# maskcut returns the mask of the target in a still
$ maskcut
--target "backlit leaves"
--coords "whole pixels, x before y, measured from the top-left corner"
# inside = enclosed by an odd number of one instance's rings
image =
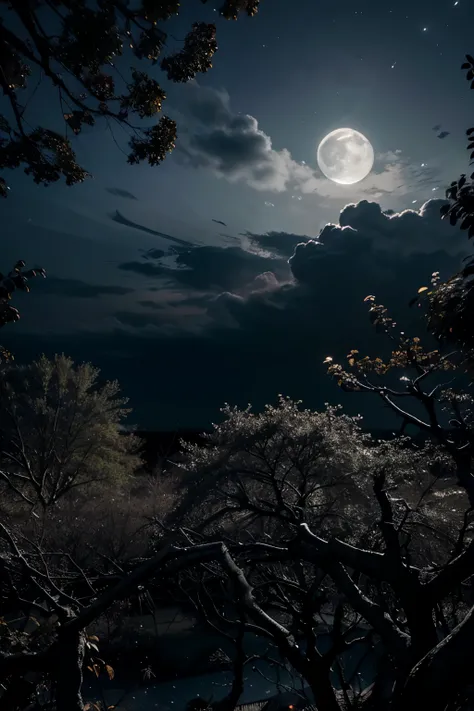
[[[221,6],[219,10],[220,14],[226,19],[231,20],[237,20],[240,13],[244,13],[251,17],[257,14],[260,2],[260,0],[226,0]],[[209,0],[201,0],[205,3]]]
[[[85,111],[74,111],[68,114],[64,114],[64,118],[66,122],[76,135],[80,133],[82,124],[86,124],[92,126],[94,125],[94,120],[90,113]]]
[[[11,306],[10,301],[14,292],[18,290],[28,293],[30,290],[29,285],[29,281],[36,276],[46,277],[45,269],[39,268],[32,269],[25,271],[25,261],[19,260],[8,274],[4,275],[0,273],[0,327],[12,322],[20,320],[20,315],[17,309]]]
[[[176,82],[186,82],[195,77],[197,73],[207,72],[212,66],[212,60],[213,56],[217,50],[216,31],[215,25],[202,23],[194,23],[191,31],[186,36],[183,49],[179,52],[163,59],[161,67],[167,74],[169,80]]]
[[[135,111],[141,118],[150,117],[161,111],[162,103],[165,99],[166,95],[157,82],[144,73],[136,70],[132,70],[132,78],[133,82],[127,86],[128,94],[122,97],[121,102],[121,108],[125,111]]]
[[[151,166],[159,165],[165,158],[167,153],[171,152],[175,148],[176,134],[176,123],[167,116],[163,116],[153,128],[143,131],[143,138],[139,138],[131,137],[130,144],[131,152],[128,158],[129,164],[136,164],[146,159]]]
[[[361,356],[358,350],[353,349],[347,355],[347,366],[334,362],[333,358],[329,356],[324,360],[324,364],[328,366],[328,374],[336,379],[339,386],[346,390],[354,391],[369,390],[374,387],[374,383],[366,378],[370,375],[385,376],[395,370],[412,370],[419,375],[424,372],[444,371],[456,369],[457,365],[452,359],[442,354],[439,349],[428,350],[424,348],[419,337],[407,337],[402,331],[395,336],[392,330],[396,325],[385,307],[376,303],[374,295],[363,299],[370,304],[369,314],[374,325],[389,335],[394,344],[393,348],[388,358]],[[403,375],[398,379],[402,382],[412,382]]]
[[[74,152],[68,139],[58,133],[39,127],[27,134],[15,137],[0,145],[0,169],[6,168],[13,169],[25,165],[24,170],[26,174],[31,175],[36,183],[47,185],[64,177],[67,185],[72,185],[83,181],[89,174],[77,164]],[[74,128],[78,129],[80,124],[75,117],[71,116]]]
[[[26,265],[23,260],[19,260],[10,272],[5,275],[0,273],[0,327],[16,322],[20,319],[20,314],[18,310],[10,304],[13,293],[18,290],[28,293],[30,291],[29,282],[32,278],[39,276],[46,277],[45,269],[39,268],[25,270]],[[15,359],[7,349],[0,345],[0,366]]]

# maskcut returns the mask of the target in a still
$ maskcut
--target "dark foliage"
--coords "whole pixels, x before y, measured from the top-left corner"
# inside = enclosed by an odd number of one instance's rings
[[[29,281],[36,276],[46,277],[45,270],[38,267],[34,269],[25,270],[26,265],[23,260],[19,260],[11,271],[5,275],[0,273],[0,328],[9,323],[17,322],[20,318],[20,312],[10,304],[13,294],[17,289],[26,292],[30,292]],[[4,347],[0,346],[0,363],[13,359],[11,354]]]
[[[412,300],[412,305],[427,298],[427,314],[429,330],[440,340],[453,343],[468,351],[474,350],[474,330],[473,326],[474,304],[474,258],[470,257],[462,269],[445,282],[440,282],[437,272],[433,276],[431,289],[421,288],[418,296]],[[474,172],[469,177],[464,173],[457,181],[453,181],[445,193],[449,203],[442,207],[441,212],[443,219],[449,220],[451,225],[459,225],[470,240],[474,237]],[[470,88],[474,90],[474,57],[468,54],[462,67],[470,84]],[[474,163],[474,126],[466,130],[471,165]]]
[[[178,51],[170,51],[169,43],[172,39],[163,28],[167,20],[180,13],[180,3],[173,0],[144,0],[132,5],[124,0],[25,0],[21,2],[2,2],[0,14],[0,84],[5,98],[8,117],[0,115],[0,169],[23,167],[36,183],[47,185],[63,178],[68,186],[80,182],[90,175],[78,163],[67,133],[79,134],[85,126],[93,127],[98,119],[105,120],[115,140],[113,126],[118,125],[127,132],[129,143],[128,163],[134,164],[144,160],[157,166],[176,145],[176,123],[167,116],[156,118],[167,95],[155,79],[144,71],[132,67],[127,78],[117,64],[122,56],[132,54],[135,60],[158,66],[172,82],[186,82],[211,68],[213,56],[218,49],[215,25],[195,21]],[[44,126],[35,126],[30,123],[28,104],[36,90],[45,81],[58,92],[58,118],[65,128],[60,132]],[[253,17],[257,11],[260,0],[225,0],[219,14],[226,19],[236,19],[241,12]],[[23,99],[30,75],[36,84],[29,98]],[[156,119],[154,124],[141,127],[132,123],[137,119]],[[8,187],[5,178],[0,177],[0,195],[7,196]]]

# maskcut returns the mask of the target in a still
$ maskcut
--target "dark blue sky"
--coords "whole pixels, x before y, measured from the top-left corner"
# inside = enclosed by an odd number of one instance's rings
[[[87,128],[73,141],[80,161],[95,177],[82,185],[39,187],[19,172],[8,176],[12,191],[2,205],[2,265],[19,258],[45,266],[50,277],[20,301],[22,322],[3,331],[2,339],[22,360],[43,352],[61,352],[97,363],[106,377],[119,378],[135,410],[134,421],[144,426],[167,429],[208,426],[224,402],[261,405],[283,392],[314,406],[341,397],[323,373],[322,358],[355,347],[377,348],[360,301],[368,292],[379,295],[402,313],[412,291],[436,269],[449,274],[469,247],[463,235],[439,220],[439,207],[445,186],[469,167],[464,130],[471,124],[473,97],[460,66],[471,47],[474,5],[467,0],[400,0],[396,2],[365,0],[262,0],[258,16],[232,23],[219,20],[212,6],[189,0],[169,31],[179,38],[196,19],[217,21],[219,48],[212,70],[189,85],[169,86],[165,112],[177,119],[179,134],[176,152],[160,167],[129,166],[114,141],[127,148],[119,128],[114,140],[105,127]],[[371,175],[360,183],[346,187],[328,181],[317,168],[316,146],[330,130],[346,126],[361,131],[371,141],[377,158]],[[34,123],[57,121],[55,95],[41,88],[27,106]],[[365,401],[351,398],[346,405],[378,423],[381,414]],[[299,247],[288,265],[297,243],[316,236],[330,222],[341,226],[324,229],[321,248]],[[415,211],[388,217],[383,211]],[[436,126],[450,134],[440,140]]]

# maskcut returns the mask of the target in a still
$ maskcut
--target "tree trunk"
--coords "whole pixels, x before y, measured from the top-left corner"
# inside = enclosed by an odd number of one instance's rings
[[[459,455],[455,458],[456,466],[456,472],[459,485],[465,489],[471,507],[474,507],[474,478],[471,466],[471,459],[470,455]]]
[[[411,672],[397,702],[394,706],[394,711],[406,711],[406,709],[425,708],[431,711],[443,711],[453,696],[471,682],[474,663],[474,606],[461,623],[417,664]]]
[[[71,633],[66,627],[59,630],[56,660],[54,662],[53,677],[55,682],[56,711],[84,711],[84,705],[81,691],[83,679],[82,671],[84,658],[85,644],[85,637],[83,631]]]
[[[333,687],[331,682],[329,669],[322,668],[321,670],[313,671],[306,676],[306,680],[309,684],[314,697],[315,705],[318,710],[325,711],[341,711],[341,707],[338,701]]]

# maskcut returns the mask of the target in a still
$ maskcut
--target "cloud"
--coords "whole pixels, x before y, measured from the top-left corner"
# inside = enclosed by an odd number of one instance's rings
[[[108,187],[106,188],[105,188],[108,192],[116,196],[132,200],[138,200],[138,198],[132,193],[126,190],[120,188],[114,187]]]
[[[251,401],[258,409],[281,392],[305,401],[305,406],[319,408],[326,401],[343,403],[350,413],[367,415],[369,425],[392,426],[386,410],[377,410],[371,398],[344,396],[326,375],[322,362],[327,355],[343,359],[350,348],[380,355],[389,344],[371,328],[363,298],[370,292],[387,305],[409,334],[423,336],[424,326],[418,309],[408,309],[408,302],[418,287],[428,282],[433,270],[447,275],[457,269],[468,243],[463,233],[439,218],[440,201],[431,200],[418,210],[396,212],[382,209],[378,203],[364,201],[344,207],[336,221],[311,237],[278,231],[262,234],[244,233],[239,246],[172,246],[169,253],[146,251],[142,257],[122,263],[122,273],[135,272],[155,280],[127,298],[76,301],[50,297],[35,322],[44,323],[50,313],[51,329],[60,332],[58,313],[66,324],[57,339],[54,334],[28,341],[22,320],[12,331],[5,331],[5,346],[14,349],[17,360],[24,361],[42,352],[66,352],[77,360],[94,360],[108,378],[118,378],[135,409],[134,421],[148,427],[205,427],[217,418],[218,408],[226,401],[244,406]],[[48,299],[37,296],[31,308]]]
[[[364,234],[371,242],[374,249],[391,251],[403,255],[421,253],[431,253],[441,250],[453,255],[467,254],[469,250],[469,245],[464,233],[458,229],[451,226],[448,221],[440,219],[440,210],[447,200],[437,199],[431,199],[422,205],[419,210],[408,209],[396,214],[391,211],[383,211],[378,203],[365,201],[348,205],[341,211],[339,222],[340,227],[349,227],[358,231],[359,235]]]
[[[109,216],[111,219],[116,222],[133,228],[168,240],[180,245],[185,246],[192,244],[184,240],[173,236],[153,229],[132,221],[127,218],[117,210]]]
[[[154,278],[162,276],[166,273],[160,263],[155,264],[148,262],[129,261],[119,264],[118,268],[122,270],[136,273],[145,276]]]
[[[49,276],[46,280],[40,282],[38,286],[38,293],[50,295],[56,295],[74,298],[86,298],[84,299],[96,298],[103,295],[115,295],[119,296],[133,293],[136,289],[117,285],[104,285],[90,284],[80,280]],[[35,283],[35,293],[37,286]]]
[[[199,86],[198,82],[192,82],[188,87],[186,112],[175,154],[180,161],[195,168],[206,168],[231,182],[245,182],[255,190],[281,193],[288,191],[309,195],[315,193],[323,197],[340,200],[357,201],[367,197],[379,198],[386,194],[404,195],[421,190],[426,199],[427,190],[438,178],[438,172],[432,167],[414,167],[409,159],[403,156],[401,150],[389,151],[377,155],[373,170],[368,177],[356,185],[341,185],[328,180],[317,168],[313,168],[304,161],[297,162],[286,148],[276,149],[270,138],[259,125],[257,119],[251,115],[235,112],[231,107],[230,98],[227,92]],[[271,202],[265,201],[266,206],[274,206]]]
[[[281,257],[269,257],[235,246],[218,246],[206,245],[183,249],[178,248],[174,249],[174,261],[171,265],[168,259],[162,260],[138,262],[134,261],[120,264],[119,269],[135,272],[148,277],[168,279],[183,287],[190,289],[217,293],[223,290],[237,290],[251,281],[270,268],[279,274],[282,278],[289,275],[288,266]]]
[[[196,168],[206,167],[211,169],[218,175],[226,178],[231,182],[244,181],[257,190],[284,192],[299,174],[298,180],[302,180],[305,174],[308,180],[313,173],[310,168],[293,160],[289,152],[285,149],[279,151],[274,149],[270,137],[259,128],[258,121],[252,116],[233,112],[230,106],[230,97],[226,92],[201,87],[195,81],[189,89],[189,99],[186,115],[189,125],[177,147],[177,154],[183,162]]]
[[[225,309],[232,319],[232,324],[246,330],[258,322],[260,329],[266,329],[272,323],[279,323],[279,329],[287,337],[297,329],[307,333],[318,332],[320,341],[333,339],[332,347],[338,349],[346,334],[363,328],[364,316],[363,300],[367,293],[374,293],[385,303],[384,299],[405,318],[413,320],[413,311],[407,308],[408,301],[420,285],[429,280],[433,271],[449,274],[457,268],[468,247],[464,234],[459,229],[440,219],[441,200],[430,200],[419,211],[408,210],[398,213],[383,211],[378,203],[364,201],[347,206],[341,211],[338,224],[326,224],[316,239],[301,238],[288,261],[292,280],[269,283],[262,290],[250,289],[248,293],[222,294],[219,300],[219,314]],[[270,248],[284,250],[297,240],[297,235],[286,235],[282,233],[269,233],[265,235],[252,235],[253,241]]]
[[[328,224],[314,237],[274,231],[262,234],[242,233],[240,246],[196,246],[187,248],[175,247],[164,257],[162,250],[145,252],[145,260],[121,263],[118,268],[158,280],[174,289],[174,293],[187,294],[200,309],[207,306],[209,319],[205,327],[241,325],[245,330],[248,318],[254,323],[261,318],[263,332],[272,321],[284,323],[290,313],[293,326],[309,316],[316,319],[326,318],[327,312],[321,313],[320,306],[341,290],[349,289],[351,296],[345,302],[337,296],[335,302],[351,310],[353,301],[359,307],[366,293],[388,294],[393,301],[407,303],[422,280],[429,280],[433,270],[454,270],[469,247],[463,232],[440,219],[441,200],[430,200],[418,210],[384,211],[378,203],[365,201],[348,205],[340,212],[338,224]],[[158,290],[159,306],[156,299],[141,300],[140,307],[161,311],[166,298]],[[152,318],[149,313],[144,319],[149,324]]]
[[[302,235],[298,235],[284,232],[273,231],[262,234],[256,234],[247,231],[241,235],[248,239],[251,244],[260,249],[276,253],[283,256],[290,257],[293,253],[295,248],[299,243],[308,241],[310,237]]]

